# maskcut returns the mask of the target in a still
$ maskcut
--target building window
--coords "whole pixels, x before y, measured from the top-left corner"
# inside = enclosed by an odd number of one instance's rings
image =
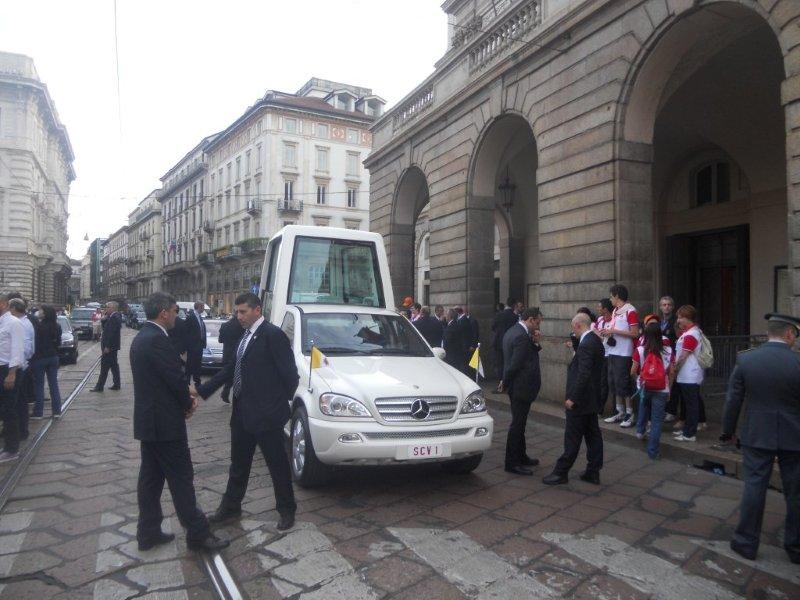
[[[348,129],[347,132],[347,142],[353,144],[357,144],[359,140],[359,135],[357,130],[353,129]]]
[[[225,229],[225,244],[228,245],[230,244],[230,226],[226,226]]]
[[[285,132],[290,133],[297,133],[297,120],[293,118],[283,118],[283,128]]]
[[[210,177],[211,183],[211,188],[213,191],[215,184],[215,174],[212,173]]]
[[[325,172],[329,171],[329,152],[328,148],[318,147],[316,149],[316,159],[317,165],[316,167],[318,171]]]
[[[348,188],[347,193],[347,208],[357,208],[357,190],[354,188]]]
[[[217,181],[218,187],[217,186],[217,191],[221,191],[223,186],[223,170],[220,168],[218,171]]]
[[[261,168],[262,154],[262,147],[259,143],[256,147],[256,164],[255,169],[257,173]]]
[[[316,131],[317,137],[324,139],[328,139],[329,135],[329,128],[327,124],[318,123],[316,126]]]
[[[695,206],[703,206],[712,204],[728,202],[730,199],[730,163],[726,162],[715,162],[701,167],[695,171],[693,184]]]
[[[346,171],[347,176],[358,176],[359,172],[359,160],[360,156],[359,153],[353,152],[347,152]]]
[[[251,169],[251,151],[247,150],[245,154],[245,175],[250,175]]]
[[[232,163],[228,163],[227,166],[227,173],[226,186],[230,186],[231,184],[232,178],[231,180],[232,174]]]
[[[235,223],[233,227],[233,232],[234,237],[233,240],[234,244],[239,242],[239,224]]]
[[[296,155],[296,145],[291,143],[287,143],[285,142],[283,146],[283,165],[287,167],[296,167],[297,158]]]
[[[236,165],[236,181],[239,181],[241,178],[241,156],[237,157],[235,161]]]
[[[284,200],[289,201],[293,200],[293,180],[284,180]]]
[[[326,204],[326,195],[327,187],[324,185],[317,185],[316,200],[318,205],[322,205]]]

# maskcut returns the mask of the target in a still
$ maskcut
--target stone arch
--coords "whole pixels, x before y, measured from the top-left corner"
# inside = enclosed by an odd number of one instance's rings
[[[390,230],[390,245],[389,264],[396,301],[400,304],[405,296],[414,296],[414,270],[416,253],[415,234],[415,224],[422,210],[429,203],[429,193],[428,180],[422,169],[416,165],[412,165],[403,171],[396,186],[392,207]]]

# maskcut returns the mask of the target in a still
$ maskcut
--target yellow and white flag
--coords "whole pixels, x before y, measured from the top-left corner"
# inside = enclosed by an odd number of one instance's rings
[[[485,377],[479,352],[480,348],[480,344],[478,344],[469,362],[469,366],[476,371],[476,382],[478,377],[478,376],[486,378]]]
[[[312,345],[311,352],[311,370],[317,369],[323,366],[330,366],[327,357],[316,347]]]

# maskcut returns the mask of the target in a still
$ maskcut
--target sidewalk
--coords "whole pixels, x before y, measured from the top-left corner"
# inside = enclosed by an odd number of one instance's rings
[[[734,447],[726,447],[720,446],[718,439],[721,434],[721,424],[709,421],[707,430],[697,433],[698,442],[677,442],[673,440],[671,424],[666,423],[660,442],[662,459],[667,459],[691,465],[702,465],[705,460],[723,465],[726,474],[741,479],[742,467],[742,453]],[[532,419],[536,422],[564,429],[565,418],[563,406],[539,398],[532,406]],[[635,437],[635,427],[623,428],[616,424],[606,424],[600,419],[600,425],[604,440],[622,444],[645,453],[645,443]],[[509,400],[506,394],[496,393],[496,382],[482,382],[482,386],[486,398],[491,408],[509,411]],[[774,468],[770,483],[776,490],[783,490],[778,469]]]

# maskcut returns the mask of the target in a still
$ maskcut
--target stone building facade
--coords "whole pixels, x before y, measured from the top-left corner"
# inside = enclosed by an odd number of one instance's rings
[[[79,296],[78,304],[82,305],[91,300],[91,250],[88,248],[86,254],[81,258]]]
[[[105,298],[110,300],[125,301],[127,290],[126,284],[128,261],[128,226],[123,226],[109,236],[106,242],[102,265],[107,292]]]
[[[562,400],[568,351],[562,342],[569,331],[569,320],[579,306],[595,307],[614,282],[626,283],[639,310],[651,312],[662,293],[699,307],[701,327],[721,342],[763,332],[763,313],[776,309],[800,313],[800,4],[790,0],[447,0],[449,47],[431,75],[373,126],[373,151],[365,163],[370,172],[371,229],[384,234],[397,297],[413,295],[418,215],[428,207],[430,303],[466,304],[482,324],[481,336],[487,348],[493,304],[511,294],[543,309],[546,341],[542,359],[544,396]]]
[[[32,59],[23,55],[0,52],[0,289],[17,291],[35,302],[44,302],[62,305],[67,301],[68,282],[71,270],[66,252],[69,187],[75,176],[72,165],[74,157],[66,129],[60,120],[46,85],[39,78]]]
[[[128,254],[126,284],[128,302],[142,303],[151,293],[162,290],[162,267],[163,253],[161,211],[160,190],[153,190],[128,216]]]

